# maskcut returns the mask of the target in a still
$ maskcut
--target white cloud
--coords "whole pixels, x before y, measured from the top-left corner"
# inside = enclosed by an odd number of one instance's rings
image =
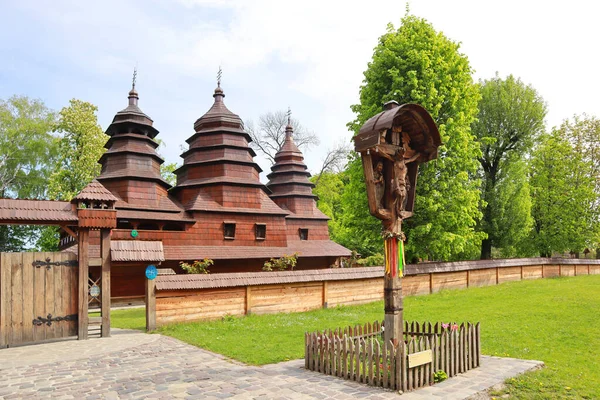
[[[290,106],[304,125],[321,135],[322,148],[349,137],[345,124],[353,118],[348,106],[358,101],[358,90],[374,47],[388,22],[398,24],[405,11],[405,3],[376,0],[368,2],[328,1],[287,1],[151,0],[135,2],[105,1],[100,3],[56,1],[49,7],[41,7],[39,2],[25,0],[16,6],[23,15],[14,23],[28,28],[37,38],[21,46],[32,54],[45,50],[56,56],[54,60],[43,59],[43,65],[59,76],[55,81],[62,82],[61,99],[81,96],[76,80],[82,79],[71,71],[79,69],[85,75],[86,89],[98,96],[89,100],[100,106],[101,121],[106,124],[123,104],[133,65],[138,64],[142,108],[152,116],[168,147],[165,153],[170,161],[178,161],[179,146],[190,135],[192,122],[209,108],[217,67],[223,65],[227,106],[245,119],[257,119],[261,113]],[[600,108],[596,47],[598,6],[593,2],[573,0],[569,3],[508,1],[499,2],[423,0],[411,3],[411,12],[428,20],[451,39],[462,42],[462,49],[477,72],[475,78],[489,78],[497,71],[502,75],[512,73],[535,87],[550,104],[549,125],[556,125],[564,118],[580,112],[597,113]],[[306,154],[308,167],[316,170],[322,151],[317,149]],[[9,86],[1,81],[0,90]],[[14,66],[2,71],[12,73]]]

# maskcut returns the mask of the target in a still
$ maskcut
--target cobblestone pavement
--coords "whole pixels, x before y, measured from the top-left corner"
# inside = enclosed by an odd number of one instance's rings
[[[0,399],[7,399],[162,399],[180,398],[189,399],[221,399],[225,398],[248,399],[391,399],[402,400],[425,399],[463,399],[515,375],[540,366],[541,362],[492,357],[484,357],[480,368],[433,386],[400,396],[395,393],[304,370],[302,359],[260,367],[247,366],[168,337],[115,330],[112,338],[83,341],[68,341],[0,350]]]

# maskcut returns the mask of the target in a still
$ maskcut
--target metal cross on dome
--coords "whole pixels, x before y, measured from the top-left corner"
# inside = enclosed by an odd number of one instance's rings
[[[134,67],[132,83],[132,89],[135,89],[135,87],[137,76],[137,67]]]
[[[222,69],[220,65],[219,68],[217,75],[217,82],[219,87],[220,87],[222,75]]]
[[[292,112],[291,111],[291,107],[288,106],[288,109],[286,115],[287,113],[288,125],[291,125],[291,116]]]

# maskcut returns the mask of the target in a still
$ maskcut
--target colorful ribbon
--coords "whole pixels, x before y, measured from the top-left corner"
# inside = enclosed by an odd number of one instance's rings
[[[399,241],[398,238],[393,237],[391,238],[385,239],[384,243],[385,265],[385,274],[391,277],[402,277],[405,264],[404,250],[404,246],[403,241]]]

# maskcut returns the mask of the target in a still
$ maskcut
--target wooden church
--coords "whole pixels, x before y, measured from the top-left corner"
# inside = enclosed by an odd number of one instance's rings
[[[116,227],[110,233],[111,265],[111,297],[122,302],[142,297],[144,293],[144,270],[150,264],[182,274],[180,263],[208,258],[214,261],[210,273],[226,273],[260,271],[267,260],[293,254],[298,254],[297,270],[324,268],[339,265],[340,258],[350,256],[350,251],[330,240],[327,223],[328,217],[318,210],[303,155],[294,142],[292,128],[288,123],[284,144],[277,154],[266,185],[259,181],[261,169],[254,161],[255,153],[249,146],[250,136],[245,130],[241,118],[229,110],[224,103],[225,95],[219,83],[213,94],[214,102],[211,108],[194,122],[194,132],[187,140],[189,147],[182,155],[183,165],[175,171],[178,183],[173,187],[161,177],[160,166],[164,161],[156,152],[158,131],[153,124],[153,120],[140,109],[138,93],[134,86],[129,93],[127,107],[117,113],[107,130],[106,151],[98,162],[102,165],[101,174],[77,197],[80,205],[92,207],[109,204],[116,209]],[[90,257],[97,257],[100,251],[100,233],[90,231]],[[78,251],[73,237],[64,234],[61,239],[61,251]],[[95,280],[101,269],[90,265],[90,279]]]

